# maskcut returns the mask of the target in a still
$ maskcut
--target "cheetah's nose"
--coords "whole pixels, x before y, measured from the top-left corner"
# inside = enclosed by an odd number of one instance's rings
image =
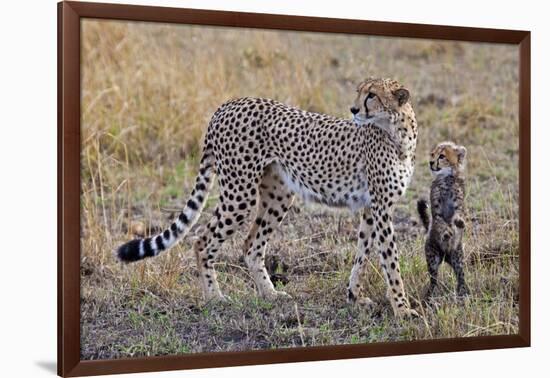
[[[351,107],[350,109],[351,113],[355,115],[356,114],[359,112],[359,108],[355,107]]]

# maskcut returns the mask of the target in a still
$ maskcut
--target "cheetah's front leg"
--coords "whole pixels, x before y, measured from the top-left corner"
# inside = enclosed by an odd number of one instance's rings
[[[405,317],[418,316],[417,312],[411,308],[406,296],[400,272],[398,250],[396,245],[392,218],[391,209],[387,208],[380,208],[382,209],[373,208],[373,212],[374,230],[372,235],[376,243],[384,276],[387,284],[387,296],[393,309],[395,315],[400,318]]]
[[[374,228],[373,224],[373,220],[370,208],[365,208],[361,217],[361,221],[358,234],[358,239],[357,252],[354,261],[349,281],[348,290],[348,302],[355,303],[365,306],[369,306],[373,303],[371,299],[363,295],[363,287],[360,281],[366,269],[368,255],[372,249],[373,243],[372,232]]]

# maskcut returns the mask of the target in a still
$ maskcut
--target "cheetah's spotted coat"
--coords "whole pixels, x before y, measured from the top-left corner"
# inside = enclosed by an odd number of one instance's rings
[[[272,298],[288,294],[275,290],[264,265],[265,250],[271,234],[284,218],[296,194],[310,201],[362,211],[357,250],[348,287],[348,300],[368,305],[371,300],[363,296],[360,278],[365,269],[367,256],[373,249],[378,251],[388,287],[387,294],[395,314],[399,316],[417,315],[406,298],[400,273],[398,255],[392,220],[393,205],[404,194],[413,173],[417,134],[417,125],[414,112],[409,102],[409,92],[396,82],[388,79],[368,79],[359,85],[355,102],[351,109],[355,121],[300,110],[269,99],[243,98],[227,102],[214,113],[209,125],[199,172],[194,189],[186,206],[172,225],[162,233],[149,238],[130,241],[118,249],[118,257],[124,261],[134,261],[157,255],[175,244],[197,220],[216,173],[220,190],[220,199],[207,228],[194,244],[202,285],[207,299],[223,299],[216,277],[214,265],[222,244],[256,210],[255,218],[244,245],[245,260],[261,296]]]

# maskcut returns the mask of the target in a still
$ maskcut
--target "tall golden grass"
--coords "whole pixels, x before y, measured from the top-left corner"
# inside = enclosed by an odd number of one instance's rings
[[[511,46],[390,38],[123,22],[86,20],[82,24],[82,289],[82,357],[91,358],[245,349],[468,336],[517,332],[518,236],[518,94],[518,56]],[[271,98],[309,110],[348,118],[357,82],[368,76],[397,78],[410,89],[420,127],[416,172],[406,197],[398,206],[396,219],[406,287],[423,318],[404,324],[393,320],[383,297],[384,286],[374,257],[368,276],[369,294],[381,303],[371,314],[347,307],[344,300],[346,281],[354,251],[356,220],[355,216],[307,206],[299,213],[291,213],[283,226],[283,234],[276,234],[267,255],[275,256],[273,270],[289,279],[286,290],[296,298],[296,304],[269,304],[255,298],[240,257],[241,234],[226,244],[220,264],[220,280],[225,291],[236,299],[230,308],[205,305],[199,292],[188,240],[161,257],[130,266],[119,266],[112,253],[119,243],[131,237],[133,222],[143,223],[147,233],[166,225],[171,214],[183,205],[192,184],[206,126],[217,106],[232,98],[248,96]],[[450,139],[468,147],[467,207],[469,216],[466,243],[467,275],[473,294],[463,303],[452,296],[453,276],[447,268],[441,273],[451,290],[429,307],[419,301],[427,279],[422,249],[424,238],[414,212],[416,198],[428,196],[430,177],[427,168],[428,151],[435,143]],[[211,201],[204,212],[211,211]]]

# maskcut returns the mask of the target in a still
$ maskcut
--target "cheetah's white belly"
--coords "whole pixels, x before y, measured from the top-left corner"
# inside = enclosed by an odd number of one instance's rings
[[[371,206],[371,199],[368,188],[368,184],[365,182],[365,186],[361,189],[350,192],[349,198],[346,202],[347,206],[353,211],[356,211],[363,208]]]
[[[334,207],[346,207],[353,211],[356,211],[366,207],[370,207],[371,203],[371,198],[369,193],[367,180],[365,178],[363,187],[353,190],[345,191],[341,193],[331,193],[324,195],[318,193],[303,185],[295,179],[280,165],[276,164],[277,171],[284,182],[289,189],[300,197],[306,202],[314,202],[323,204]]]

